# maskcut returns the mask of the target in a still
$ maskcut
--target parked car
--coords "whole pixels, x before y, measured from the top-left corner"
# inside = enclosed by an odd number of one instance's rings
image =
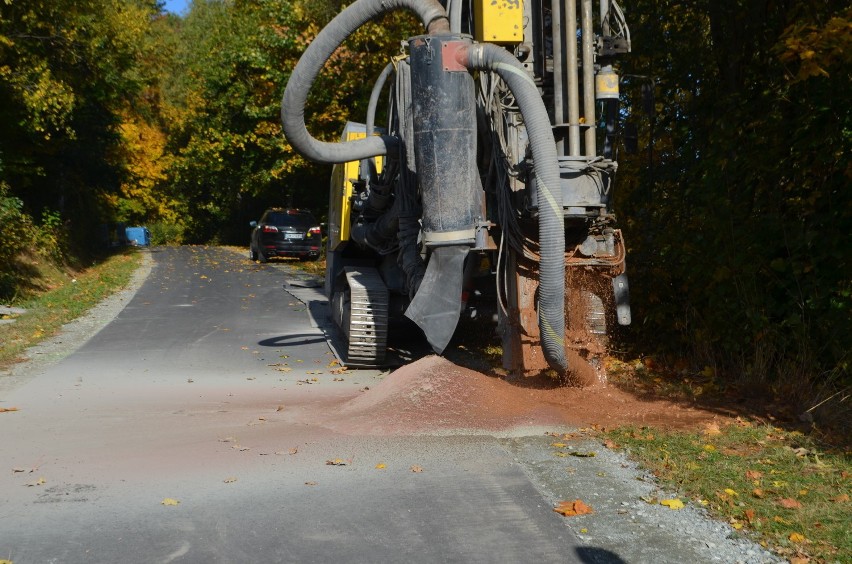
[[[297,209],[279,209],[275,208],[266,210],[259,221],[251,221],[250,225],[253,229],[251,236],[250,249],[250,259],[265,262],[272,257],[297,257],[303,260],[315,260],[319,258],[322,244],[322,236],[320,224],[309,211]]]

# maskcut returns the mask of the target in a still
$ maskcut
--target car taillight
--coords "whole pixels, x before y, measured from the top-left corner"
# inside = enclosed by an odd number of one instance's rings
[[[321,228],[318,226],[310,228],[309,233],[315,235],[320,235],[321,233]]]
[[[276,233],[279,231],[277,227],[269,225],[264,225],[262,231],[266,233]]]

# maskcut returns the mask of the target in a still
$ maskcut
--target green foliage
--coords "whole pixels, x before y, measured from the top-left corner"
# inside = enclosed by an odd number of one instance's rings
[[[637,173],[623,180],[617,206],[627,224],[638,345],[647,352],[666,352],[717,367],[729,377],[763,381],[789,393],[790,386],[823,381],[828,373],[849,381],[852,268],[846,235],[852,228],[852,200],[849,193],[852,116],[840,93],[848,87],[850,9],[839,10],[822,1],[806,9],[793,2],[770,9],[768,5],[731,0],[686,6],[682,3],[639,1],[631,5],[636,52],[624,70],[655,79],[656,115],[640,124],[646,150],[638,155],[620,158],[622,169]],[[630,94],[638,96],[638,81],[633,80]]]
[[[155,222],[147,225],[150,233],[151,245],[174,245],[181,244],[184,239],[184,229],[182,225],[178,224],[162,222]]]
[[[4,183],[0,182],[0,299],[8,299],[14,292],[16,277],[16,259],[20,253],[31,246],[33,238],[31,218],[23,212],[23,203],[19,198],[9,195],[9,187]]]

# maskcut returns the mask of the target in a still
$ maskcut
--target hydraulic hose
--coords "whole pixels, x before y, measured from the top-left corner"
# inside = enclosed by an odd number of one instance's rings
[[[369,101],[366,120],[366,133],[367,137],[372,136],[374,132],[375,121],[375,117],[381,92],[388,78],[394,69],[393,63],[388,63],[380,74],[375,83]]]
[[[467,46],[458,50],[456,56],[459,63],[469,69],[495,72],[507,85],[516,99],[529,135],[539,196],[539,233],[540,247],[538,319],[543,352],[548,363],[552,368],[564,372],[567,368],[564,339],[565,318],[564,307],[565,300],[564,259],[565,238],[563,218],[563,205],[558,157],[549,117],[537,88],[518,60],[502,47],[487,43]]]
[[[388,148],[397,145],[396,137],[388,136],[374,136],[363,139],[341,143],[322,142],[312,137],[306,128],[304,112],[309,91],[325,63],[345,40],[360,27],[377,16],[401,8],[408,9],[417,15],[430,34],[445,34],[449,32],[449,24],[445,10],[437,0],[357,0],[334,18],[317,36],[308,47],[293,70],[282,98],[281,117],[285,136],[293,147],[308,159],[327,164],[348,162],[387,154]]]

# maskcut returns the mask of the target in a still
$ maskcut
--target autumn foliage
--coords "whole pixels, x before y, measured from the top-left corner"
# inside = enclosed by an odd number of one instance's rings
[[[724,381],[756,383],[805,401],[849,384],[849,352],[852,348],[852,270],[850,266],[852,121],[846,96],[852,51],[852,9],[835,2],[781,2],[637,0],[625,4],[635,49],[622,65],[622,117],[635,128],[638,152],[626,153],[629,143],[620,143],[616,210],[628,244],[635,326],[618,336],[631,354],[649,354],[695,370],[708,366]],[[279,122],[279,101],[291,69],[311,39],[343,6],[338,0],[196,0],[182,17],[163,13],[155,0],[11,0],[0,4],[0,202],[4,216],[24,217],[18,225],[39,223],[44,216],[69,229],[69,236],[95,245],[100,225],[121,222],[148,224],[158,242],[226,242],[246,244],[249,222],[269,205],[296,205],[325,214],[329,169],[306,162],[283,139]],[[347,120],[362,121],[373,80],[399,49],[399,41],[422,31],[409,14],[397,13],[362,28],[334,54],[311,92],[306,112],[309,130],[319,139],[335,140]],[[20,238],[4,220],[0,242]]]

